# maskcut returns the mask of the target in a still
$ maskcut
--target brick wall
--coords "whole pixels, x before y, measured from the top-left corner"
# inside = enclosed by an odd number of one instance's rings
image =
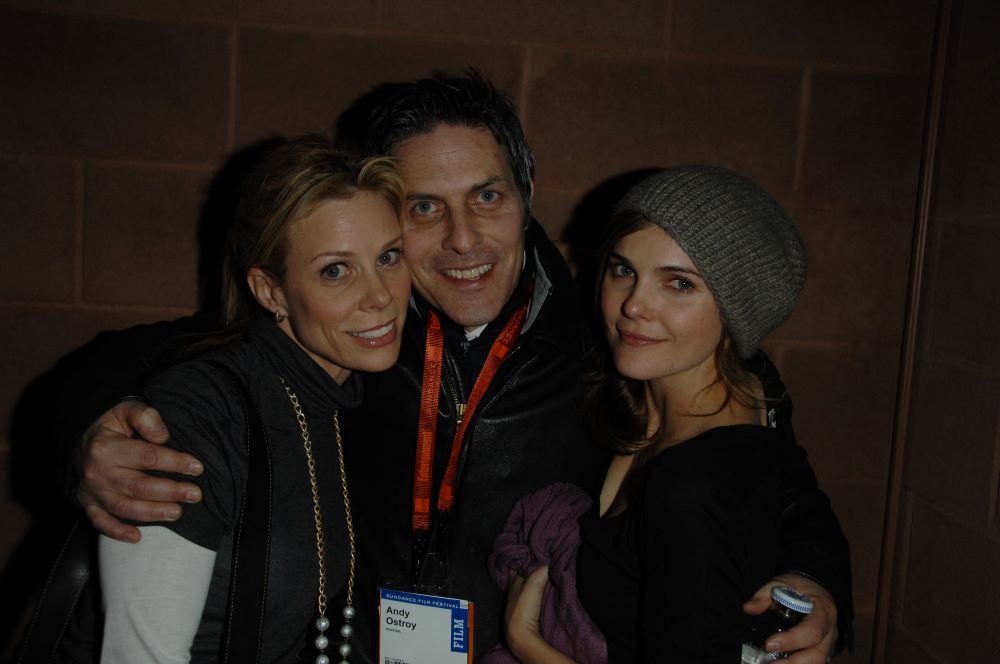
[[[1000,244],[1000,130],[996,112],[1000,99],[1000,53],[996,36],[1000,33],[1000,7],[988,0],[955,2],[935,174],[918,332],[917,360],[903,476],[903,493],[891,621],[892,660],[912,664],[950,664],[1000,661],[1000,567],[1000,518],[998,514],[998,481],[1000,474],[1000,295],[997,268]]]
[[[810,277],[797,313],[768,343],[796,399],[797,429],[853,543],[859,637],[858,654],[843,661],[866,661],[869,646],[926,89],[936,2],[719,0],[551,0],[547,2],[294,0],[125,1],[119,0],[0,0],[0,225],[0,315],[6,323],[0,331],[0,421],[8,423],[28,382],[99,330],[188,313],[197,304],[197,229],[207,187],[226,156],[268,136],[328,128],[349,103],[375,84],[476,65],[515,96],[539,163],[535,212],[553,236],[563,237],[588,215],[585,197],[625,170],[687,162],[717,163],[746,173],[771,189],[800,223],[811,255]],[[30,513],[12,497],[5,472],[0,489],[0,566],[30,524]],[[26,441],[12,440],[5,426],[0,441],[0,472]],[[962,226],[950,251],[976,245],[985,229]]]

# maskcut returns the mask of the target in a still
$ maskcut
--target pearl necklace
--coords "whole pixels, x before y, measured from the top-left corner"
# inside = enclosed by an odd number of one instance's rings
[[[285,382],[283,378],[279,377],[294,411],[300,430],[306,456],[313,506],[318,567],[318,578],[317,617],[314,624],[319,633],[314,642],[319,652],[315,660],[316,664],[330,664],[330,659],[325,650],[329,644],[329,639],[325,634],[331,623],[325,614],[327,605],[326,582],[325,546],[315,461],[312,452],[312,444],[305,416],[297,396]],[[352,650],[349,640],[354,633],[350,621],[357,614],[353,604],[356,552],[354,531],[346,475],[342,441],[337,410],[333,419],[339,462],[339,468],[350,554],[350,560],[346,602],[342,612],[345,621],[338,631],[343,640],[337,649],[342,659],[339,664],[349,664],[347,658]]]

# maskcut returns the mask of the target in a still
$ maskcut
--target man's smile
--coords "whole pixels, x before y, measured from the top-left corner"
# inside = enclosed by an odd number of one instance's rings
[[[494,264],[490,263],[467,269],[442,269],[441,271],[444,275],[454,279],[467,280],[474,280],[478,279],[493,269]]]

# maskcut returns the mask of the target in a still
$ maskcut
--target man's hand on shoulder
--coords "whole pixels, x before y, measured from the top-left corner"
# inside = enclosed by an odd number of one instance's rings
[[[86,430],[81,440],[82,462],[82,479],[76,496],[95,528],[108,537],[127,542],[137,542],[140,538],[139,528],[120,522],[120,518],[144,522],[177,520],[181,514],[180,502],[194,503],[201,500],[201,490],[195,485],[147,475],[146,471],[152,470],[197,476],[203,472],[202,464],[191,455],[163,447],[170,435],[156,409],[140,401],[132,400],[120,403],[105,413]]]
[[[768,651],[794,652],[786,661],[790,664],[820,664],[830,661],[837,641],[837,608],[832,596],[825,588],[809,578],[792,573],[779,575],[759,589],[743,607],[745,612],[751,615],[760,615],[771,605],[770,592],[774,586],[785,586],[793,588],[812,599],[814,606],[813,611],[792,629],[770,636],[765,644]]]

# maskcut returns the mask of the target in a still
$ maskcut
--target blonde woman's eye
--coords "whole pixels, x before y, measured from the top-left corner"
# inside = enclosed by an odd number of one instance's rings
[[[324,267],[321,272],[321,275],[325,278],[333,280],[338,280],[343,278],[347,273],[347,267],[342,263],[334,263]]]
[[[402,259],[402,249],[395,248],[382,253],[379,257],[378,262],[380,266],[390,266],[398,264]]]

